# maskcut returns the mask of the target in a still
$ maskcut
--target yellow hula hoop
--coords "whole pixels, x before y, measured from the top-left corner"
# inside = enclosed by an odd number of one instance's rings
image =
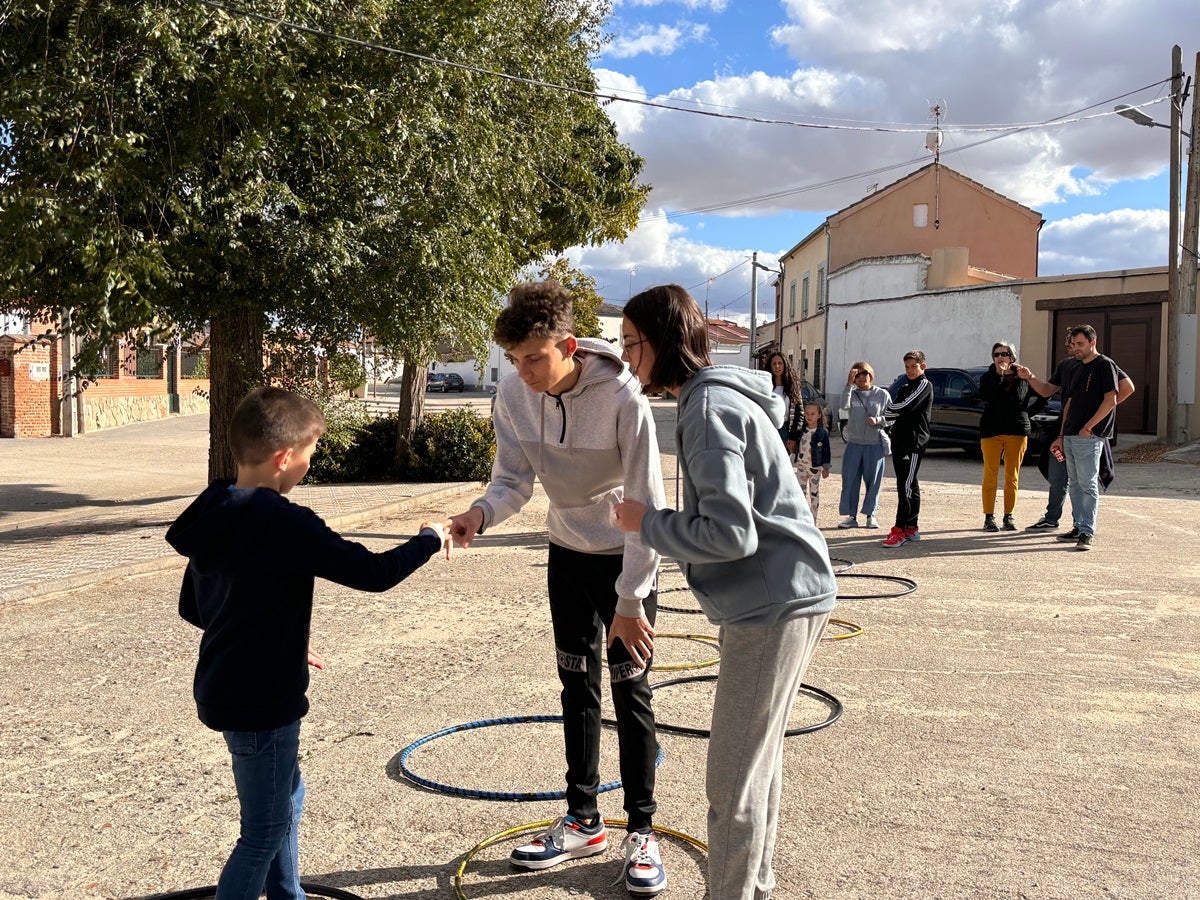
[[[660,633],[655,636],[656,640],[660,638],[686,639],[696,641],[710,645],[718,650],[718,657],[698,662],[669,665],[651,665],[650,672],[660,672],[679,671],[704,668],[719,664],[720,660],[719,652],[720,648],[719,640],[716,636],[700,634],[666,633]],[[601,663],[607,665],[606,657]]]
[[[481,851],[507,838],[545,828],[553,824],[554,820],[523,824],[494,834],[480,842],[467,852],[454,875],[454,885],[456,897],[460,900],[470,900],[463,889],[462,883],[468,863]],[[654,829],[655,833],[670,836],[694,847],[707,855],[708,849],[707,844],[683,832],[655,824]],[[628,826],[627,820],[605,818],[605,826]]]
[[[830,618],[829,625],[837,625],[848,629],[848,632],[831,635],[827,634],[822,637],[822,640],[842,640],[856,637],[864,633],[864,627],[845,620]]]

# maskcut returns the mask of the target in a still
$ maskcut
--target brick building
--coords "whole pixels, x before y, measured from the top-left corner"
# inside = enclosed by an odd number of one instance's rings
[[[62,339],[46,324],[10,321],[6,323],[7,334],[0,334],[0,438],[80,434],[120,425],[208,411],[207,350],[188,344],[150,344],[131,338],[114,342],[102,352],[99,366],[83,380],[65,383],[62,371]]]

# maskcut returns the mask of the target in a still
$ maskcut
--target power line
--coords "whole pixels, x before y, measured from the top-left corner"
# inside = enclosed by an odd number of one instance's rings
[[[288,20],[230,6],[215,0],[192,0],[192,2],[234,15],[325,38],[418,61],[518,83],[596,99],[605,102],[617,102],[726,120],[820,130],[878,133],[923,133],[929,130],[928,124],[899,126],[878,123],[870,124],[836,124],[831,121],[808,121],[723,112],[712,109],[694,109],[666,103],[564,85],[488,69],[389,46],[373,41],[341,35]],[[970,125],[947,127],[943,129],[963,133],[1019,130],[1069,124],[1087,119],[1115,115],[1112,111],[1073,119],[1055,119],[1039,122],[998,125]]]

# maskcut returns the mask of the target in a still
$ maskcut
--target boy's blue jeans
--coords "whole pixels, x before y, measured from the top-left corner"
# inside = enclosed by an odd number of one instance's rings
[[[304,900],[305,894],[300,885],[298,853],[298,828],[306,792],[298,765],[299,719],[292,723],[275,729],[252,732],[230,731],[222,732],[232,757],[232,769],[240,806],[241,825],[240,836],[221,874],[217,888],[217,900],[257,900],[265,890],[268,900]]]

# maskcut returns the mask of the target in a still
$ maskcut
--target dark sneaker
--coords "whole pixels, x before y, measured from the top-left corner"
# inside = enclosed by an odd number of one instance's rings
[[[1081,534],[1078,528],[1072,528],[1071,531],[1056,536],[1056,540],[1063,542],[1077,542]]]
[[[511,864],[522,868],[534,870],[546,869],[566,860],[591,856],[604,852],[607,848],[607,837],[603,819],[599,819],[593,826],[584,826],[572,816],[568,815],[555,820],[547,830],[537,835],[532,841],[513,850],[510,857]]]
[[[999,527],[996,522],[994,515],[990,514],[986,514],[983,526],[983,530],[986,532],[999,532]]]
[[[1002,527],[1004,531],[1016,531],[1017,529],[1012,514],[1006,514],[1003,518],[1003,522]]]
[[[1058,522],[1049,520],[1044,515],[1034,523],[1026,527],[1026,530],[1056,530],[1059,526]]]
[[[660,854],[656,835],[630,832],[623,843],[625,852],[624,879],[626,887],[630,893],[645,896],[658,894],[667,887],[667,878]]]
[[[1089,551],[1092,547],[1093,535],[1080,534],[1077,541],[1075,548],[1078,551]]]

